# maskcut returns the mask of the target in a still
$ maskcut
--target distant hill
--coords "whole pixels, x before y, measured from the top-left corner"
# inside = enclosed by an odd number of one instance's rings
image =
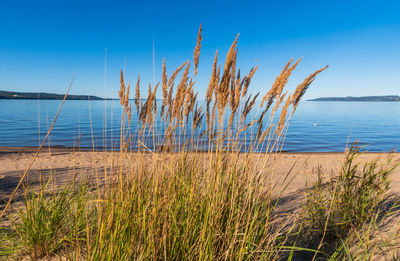
[[[64,96],[64,94],[44,93],[33,93],[17,92],[1,91],[0,89],[0,99],[31,99],[38,100],[36,99],[45,100],[63,100]],[[89,100],[87,99],[94,100],[103,100],[105,99],[96,96],[80,95],[68,95],[66,100]]]
[[[370,96],[354,97],[350,96],[346,97],[325,97],[307,100],[310,101],[333,101],[358,102],[372,101],[375,102],[387,102],[400,101],[400,96],[396,95],[389,95],[385,96]]]

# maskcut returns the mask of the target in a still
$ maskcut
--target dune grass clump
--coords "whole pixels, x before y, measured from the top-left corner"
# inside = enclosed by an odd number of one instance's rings
[[[360,235],[363,234],[358,231],[363,231],[368,224],[376,224],[380,215],[385,215],[386,209],[382,209],[382,205],[388,196],[390,181],[390,175],[398,165],[391,163],[390,157],[387,163],[378,165],[376,161],[368,162],[362,165],[359,163],[355,163],[356,157],[360,155],[360,148],[355,144],[346,152],[346,156],[339,175],[335,176],[328,182],[324,182],[322,173],[318,172],[318,179],[313,185],[307,194],[302,215],[303,232],[305,237],[309,239],[320,248],[332,253],[336,251],[344,253],[349,244],[353,243],[360,239]]]
[[[246,170],[246,166],[233,163],[231,159],[217,157],[210,168],[204,169],[198,159],[182,155],[183,158],[171,160],[167,164],[174,163],[166,167],[164,161],[153,158],[152,168],[133,173],[121,187],[117,186],[111,188],[105,195],[106,200],[98,209],[99,224],[91,231],[93,235],[88,243],[88,258],[92,260],[104,259],[111,260],[152,259],[181,260],[218,260],[234,258],[249,259],[269,259],[277,258],[277,254],[285,241],[279,237],[282,231],[274,230],[273,204],[270,193],[264,193],[263,182]],[[226,167],[231,163],[233,167]]]
[[[82,191],[73,190],[67,187],[58,192],[48,192],[47,187],[48,183],[37,191],[33,191],[28,188],[25,189],[24,203],[24,207],[19,210],[15,218],[12,218],[13,227],[19,238],[18,243],[23,249],[22,253],[25,253],[34,258],[53,255],[64,249],[71,249],[72,242],[76,242],[83,241],[85,236],[84,230],[86,223],[82,210],[82,205],[85,199],[84,195],[86,187],[81,187]]]

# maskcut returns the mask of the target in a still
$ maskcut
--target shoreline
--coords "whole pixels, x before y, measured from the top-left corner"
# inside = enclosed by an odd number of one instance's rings
[[[93,150],[93,148],[81,147],[54,146],[50,146],[50,150],[53,152],[94,152],[98,153],[103,152],[121,152],[118,150],[108,150],[106,151],[102,149],[97,149]],[[15,153],[36,153],[39,147],[40,146],[9,147],[11,146],[0,146],[0,154]],[[346,153],[343,151],[311,152],[307,151],[303,152],[299,151],[293,152],[295,151],[283,151],[279,152],[274,152],[271,154],[276,154],[311,155],[321,155],[336,154],[338,155]],[[363,154],[376,155],[385,155],[389,154],[400,155],[400,152],[389,152],[381,151],[383,152],[369,151],[362,151]],[[127,151],[130,153],[135,153],[139,152],[144,153],[151,153],[148,151]],[[198,154],[209,153],[206,151],[193,151],[190,153],[200,153]],[[48,151],[49,147],[43,145],[42,152]],[[265,154],[265,152],[251,152],[251,154]],[[239,154],[246,154],[246,152],[239,152]],[[166,152],[169,153],[178,153],[176,152]]]
[[[165,159],[170,157],[174,158],[179,153],[172,153],[168,152],[160,154],[148,152],[136,152],[124,153],[123,165],[120,165],[120,151],[114,152],[73,150],[73,148],[51,147],[51,153],[48,153],[48,147],[44,147],[32,165],[27,180],[32,184],[39,184],[38,179],[43,175],[47,176],[54,172],[57,186],[68,184],[72,174],[78,174],[77,179],[86,179],[93,181],[98,174],[104,171],[119,167],[129,168],[146,161]],[[306,186],[317,180],[319,171],[327,179],[337,174],[346,156],[344,152],[283,152],[268,154],[254,153],[252,164],[262,164],[266,159],[271,170],[271,182],[276,183],[278,189],[283,184],[289,172],[292,179],[281,196],[301,196]],[[21,176],[37,151],[37,147],[0,147],[0,201],[6,199],[18,183]],[[390,157],[393,163],[400,163],[400,153],[372,152],[359,154],[354,163],[363,163],[375,161],[384,165]],[[391,176],[391,192],[400,197],[400,167]],[[206,161],[208,153],[188,153],[192,156],[198,156],[200,161]],[[238,160],[246,160],[247,154],[241,153],[232,155],[239,156]]]

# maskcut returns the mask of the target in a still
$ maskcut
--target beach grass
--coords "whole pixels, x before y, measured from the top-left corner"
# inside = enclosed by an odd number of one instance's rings
[[[363,241],[363,238],[370,237],[371,229],[379,223],[389,213],[397,207],[398,201],[388,209],[385,202],[389,197],[390,176],[398,166],[398,163],[394,163],[389,155],[387,162],[378,165],[375,161],[371,162],[367,162],[362,165],[354,162],[361,153],[357,144],[353,144],[346,153],[346,157],[338,174],[332,177],[329,181],[325,182],[323,174],[319,172],[317,181],[309,188],[303,208],[303,212],[301,216],[301,221],[303,228],[303,237],[307,238],[307,241],[325,252],[332,253],[336,256],[338,251],[348,255],[348,248]],[[370,253],[371,249],[367,252]]]

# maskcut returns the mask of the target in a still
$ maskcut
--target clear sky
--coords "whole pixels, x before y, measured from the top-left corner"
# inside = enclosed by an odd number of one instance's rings
[[[185,60],[192,58],[199,24],[203,23],[203,38],[197,86],[200,95],[204,96],[210,74],[214,54],[217,49],[223,56],[238,32],[240,34],[238,45],[238,66],[246,72],[254,65],[260,65],[250,90],[255,92],[267,90],[286,62],[292,57],[304,59],[289,82],[291,87],[299,83],[306,75],[326,65],[331,66],[317,78],[305,98],[325,96],[348,96],[400,94],[400,1],[309,1],[305,0],[299,1],[188,1],[81,1],[69,0],[34,1],[0,0],[0,90],[61,93],[65,91],[73,73],[78,73],[71,93],[115,97],[119,88],[119,70],[126,68],[126,78],[134,82],[140,73],[143,91],[147,89],[147,84],[153,81],[152,70],[152,47],[155,42],[156,79],[160,79],[162,58],[166,57],[168,74]],[[107,47],[107,87],[104,91],[104,51]]]

